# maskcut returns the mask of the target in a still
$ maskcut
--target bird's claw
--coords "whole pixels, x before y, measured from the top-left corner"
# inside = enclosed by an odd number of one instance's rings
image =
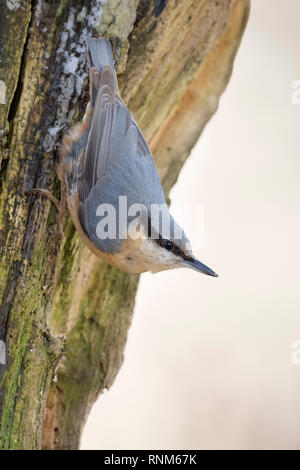
[[[55,206],[58,212],[59,219],[58,222],[59,228],[56,232],[54,231],[49,230],[51,234],[50,240],[58,238],[59,239],[63,239],[64,235],[64,229],[63,231],[64,222],[66,218],[66,213],[67,213],[65,200],[63,199],[59,201],[50,191],[44,189],[38,188],[31,188],[33,189],[24,190],[25,193],[28,193],[35,192],[49,199]]]

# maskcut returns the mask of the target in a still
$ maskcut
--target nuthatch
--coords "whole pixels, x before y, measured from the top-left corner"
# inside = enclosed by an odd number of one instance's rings
[[[73,222],[82,240],[96,256],[124,271],[138,273],[149,271],[155,272],[180,267],[188,267],[211,276],[217,276],[212,270],[194,258],[185,235],[169,213],[151,152],[138,126],[119,94],[111,46],[109,41],[104,38],[88,40],[88,57],[90,80],[90,100],[81,124],[76,125],[64,138],[61,150],[61,161],[59,173],[65,193],[62,197],[66,199]],[[99,235],[99,223],[111,207],[116,220],[112,222],[114,236],[107,237]],[[132,230],[133,214],[121,218],[120,197],[126,198],[127,207],[140,207],[138,224],[133,225],[137,230]],[[152,206],[163,208],[154,221]],[[163,227],[164,217],[168,222],[168,227]]]

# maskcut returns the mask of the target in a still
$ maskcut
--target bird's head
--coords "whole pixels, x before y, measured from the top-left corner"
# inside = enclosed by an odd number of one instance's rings
[[[174,220],[167,207],[160,212],[158,217],[152,217],[148,215],[139,219],[139,224],[135,223],[133,227],[129,227],[128,234],[128,238],[124,243],[121,251],[123,264],[122,269],[125,269],[124,264],[126,264],[126,270],[140,273],[148,271],[155,272],[183,267],[186,267],[210,276],[217,277],[216,273],[204,264],[195,258],[192,252],[191,245],[188,239],[183,231]]]

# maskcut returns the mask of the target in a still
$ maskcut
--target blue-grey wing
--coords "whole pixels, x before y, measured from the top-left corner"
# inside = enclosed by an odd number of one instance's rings
[[[115,240],[99,240],[96,229],[99,222],[99,206],[103,204],[111,204],[115,209],[117,219],[119,214],[119,196],[127,197],[127,207],[140,203],[150,209],[150,204],[164,204],[165,200],[162,188],[151,152],[142,134],[128,109],[119,96],[115,87],[114,70],[107,65],[102,69],[100,82],[95,102],[85,155],[84,172],[79,194],[80,200],[79,217],[84,230],[89,237],[103,252],[118,252],[122,242],[119,236],[119,224],[117,220],[117,235]]]

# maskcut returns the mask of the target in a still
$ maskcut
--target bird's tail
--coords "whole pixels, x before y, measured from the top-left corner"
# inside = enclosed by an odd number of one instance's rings
[[[95,104],[97,93],[101,80],[102,74],[104,67],[106,71],[103,75],[103,80],[105,75],[110,77],[108,84],[113,94],[118,92],[118,88],[116,75],[114,67],[114,63],[112,49],[110,42],[105,38],[101,38],[92,38],[88,40],[87,47],[87,55],[90,71],[90,98],[93,105]],[[108,80],[106,76],[105,82]]]
[[[88,51],[90,62],[91,67],[95,67],[101,72],[104,66],[109,65],[114,71],[114,63],[111,44],[106,38],[102,37],[103,38],[92,38],[88,40]]]

